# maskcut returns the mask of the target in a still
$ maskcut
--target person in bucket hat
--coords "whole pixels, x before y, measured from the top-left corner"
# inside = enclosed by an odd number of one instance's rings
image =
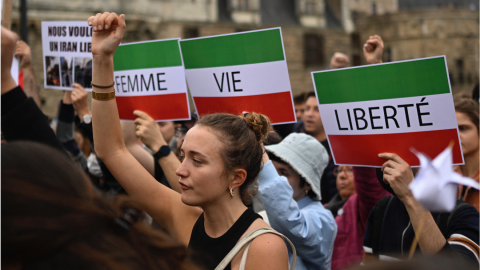
[[[263,201],[270,224],[274,229],[288,237],[295,245],[297,252],[297,263],[295,269],[330,269],[334,242],[338,228],[331,212],[323,207],[321,203],[320,179],[328,162],[328,154],[325,148],[312,136],[300,133],[292,133],[278,144],[265,146],[266,152],[264,156],[264,166],[258,178],[259,192]],[[293,254],[289,254],[290,261]]]

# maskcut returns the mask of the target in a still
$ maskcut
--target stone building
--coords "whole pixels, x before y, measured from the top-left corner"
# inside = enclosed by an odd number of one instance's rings
[[[461,6],[457,9],[445,8],[428,9],[400,10],[396,13],[373,16],[362,14],[357,14],[355,22],[357,31],[352,34],[352,57],[361,60],[359,64],[364,64],[361,48],[369,35],[377,34],[381,36],[385,43],[384,61],[397,61],[443,55],[446,57],[452,90],[454,94],[462,92],[470,93],[479,81],[479,24],[478,1],[476,9],[472,6]]]
[[[103,1],[89,0],[28,0],[28,15],[29,43],[32,49],[35,73],[44,105],[43,110],[48,116],[56,115],[59,100],[63,97],[63,91],[44,89],[41,35],[41,21],[64,20],[85,20],[92,15],[106,10],[126,14],[127,29],[124,42],[138,41],[179,37],[190,38],[274,27],[281,27],[292,89],[294,94],[313,88],[310,72],[326,68],[333,53],[338,51],[343,52],[350,56],[352,65],[364,64],[362,47],[369,34],[379,34],[384,38],[386,46],[385,60],[394,61],[438,55],[446,55],[455,93],[470,88],[478,79],[478,1],[466,0],[456,1],[456,6],[449,5],[447,0],[232,0],[107,0]],[[19,0],[13,0],[12,29],[19,32]]]

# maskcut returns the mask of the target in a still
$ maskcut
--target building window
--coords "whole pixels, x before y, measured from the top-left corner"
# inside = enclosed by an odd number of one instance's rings
[[[323,36],[316,34],[305,34],[304,39],[304,62],[306,67],[324,65],[324,51]]]
[[[249,10],[249,0],[238,0],[238,10],[247,11]]]
[[[184,38],[186,39],[190,38],[194,38],[199,37],[199,32],[198,28],[193,27],[189,27],[184,29]]]
[[[360,46],[360,37],[358,32],[355,32],[351,34],[351,46],[354,48],[359,48]]]
[[[352,66],[360,66],[361,64],[361,59],[360,55],[356,54],[355,53],[352,57]]]
[[[458,82],[459,84],[463,84],[464,82],[464,64],[463,59],[457,59],[456,62],[456,67],[458,71]]]
[[[391,49],[390,47],[386,47],[384,50],[383,57],[383,62],[391,62],[392,60],[391,53]]]
[[[315,15],[316,13],[316,9],[317,1],[315,0],[306,0],[305,3],[305,14],[308,15]]]
[[[448,73],[451,86],[453,86],[455,84],[453,76],[451,72]]]
[[[371,15],[376,15],[377,13],[377,9],[376,4],[377,3],[373,2],[371,4]]]

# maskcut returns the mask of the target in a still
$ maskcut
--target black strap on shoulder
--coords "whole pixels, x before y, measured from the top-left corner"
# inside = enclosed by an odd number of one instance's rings
[[[457,199],[455,209],[451,212],[440,213],[437,217],[436,222],[436,223],[438,227],[442,233],[446,240],[449,236],[448,233],[448,229],[450,226],[450,224],[453,219],[458,212],[465,207],[469,205],[468,203],[460,199]]]
[[[380,237],[384,219],[385,214],[392,197],[390,196],[385,196],[377,202],[376,206],[374,210],[374,222],[373,226],[372,245],[372,251],[374,255],[374,256],[378,257],[379,255],[379,251]]]

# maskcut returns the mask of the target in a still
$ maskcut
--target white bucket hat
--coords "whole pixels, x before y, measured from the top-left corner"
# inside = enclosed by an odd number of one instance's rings
[[[329,160],[328,154],[324,146],[314,138],[309,135],[301,133],[292,133],[278,144],[274,145],[265,146],[266,151],[274,155],[289,165],[301,176],[305,179],[307,183],[311,185],[312,189],[319,199],[321,199],[320,186],[320,180]]]

